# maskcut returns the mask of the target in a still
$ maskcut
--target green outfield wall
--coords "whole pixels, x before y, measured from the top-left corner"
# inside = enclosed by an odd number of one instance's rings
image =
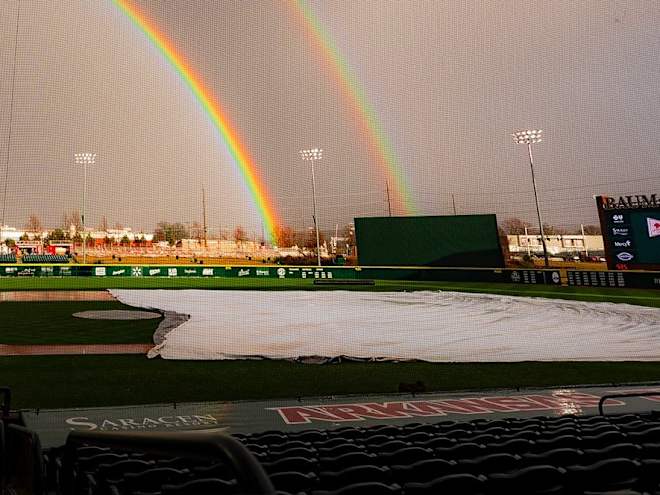
[[[441,267],[333,266],[313,267],[307,266],[264,265],[234,266],[204,265],[33,265],[20,263],[0,265],[0,277],[8,278],[43,277],[81,277],[102,279],[123,278],[186,278],[303,279],[314,280],[345,279],[390,280],[506,283],[528,285],[552,285],[621,288],[660,288],[660,272],[636,271],[598,271],[555,269],[452,268]]]
[[[452,216],[371,217],[367,218],[355,218],[356,240],[359,264],[367,266],[396,266],[485,267],[504,267],[504,262],[495,215],[458,215]]]

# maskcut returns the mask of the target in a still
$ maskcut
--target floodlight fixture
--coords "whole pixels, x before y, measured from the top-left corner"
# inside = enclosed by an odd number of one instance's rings
[[[85,217],[86,201],[87,179],[87,165],[91,165],[95,164],[97,155],[96,153],[84,152],[80,153],[74,153],[74,160],[77,165],[83,165],[83,172],[84,176],[83,187],[83,201],[81,219],[83,234],[82,238],[83,240],[83,264],[86,264],[86,240]]]
[[[542,142],[542,130],[520,130],[513,133],[512,134],[515,143],[520,144],[534,144]]]
[[[316,238],[317,263],[319,267],[321,266],[320,247],[320,241],[318,219],[316,209],[316,188],[314,168],[314,161],[322,159],[323,150],[319,148],[314,148],[310,149],[302,149],[298,152],[303,160],[311,162],[311,169],[313,192],[313,216]]]
[[[536,144],[542,142],[542,130],[538,129],[539,130],[519,130],[512,133],[513,139],[516,144],[526,144],[528,149],[528,153],[534,194],[538,220],[544,256],[544,263],[546,268],[549,268],[549,260],[541,213],[538,199],[537,188],[535,177],[532,149],[532,144]]]
[[[323,150],[318,148],[314,148],[312,149],[308,149],[300,150],[299,152],[303,160],[313,161],[314,160],[318,160],[322,159]]]

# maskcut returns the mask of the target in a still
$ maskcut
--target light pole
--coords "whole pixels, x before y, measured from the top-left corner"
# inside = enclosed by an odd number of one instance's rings
[[[322,159],[322,149],[314,148],[315,149],[300,150],[299,152],[303,160],[311,161],[312,182],[313,190],[313,217],[316,234],[317,263],[320,268],[321,264],[320,249],[319,231],[317,214],[316,209],[316,189],[314,169],[314,161]]]
[[[83,199],[81,219],[83,232],[83,264],[86,264],[86,241],[85,218],[86,199],[87,179],[87,164],[95,164],[96,153],[75,153],[74,157],[76,165],[83,165],[84,175]]]
[[[542,141],[542,130],[519,130],[521,131],[516,131],[512,134],[515,144],[527,144],[530,165],[532,178],[533,188],[539,225],[544,256],[545,267],[548,268],[549,266],[548,254],[539,204],[533,162],[532,145]]]

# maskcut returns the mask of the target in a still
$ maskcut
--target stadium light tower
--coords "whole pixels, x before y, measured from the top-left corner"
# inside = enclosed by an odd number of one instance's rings
[[[534,194],[536,207],[544,256],[544,264],[547,269],[549,266],[549,261],[545,237],[539,204],[534,170],[532,148],[532,144],[542,142],[542,130],[522,130],[516,131],[512,134],[515,144],[527,144]]]
[[[76,165],[83,165],[84,174],[83,197],[82,213],[81,218],[83,233],[83,264],[86,264],[86,241],[85,218],[86,197],[87,181],[87,164],[95,165],[96,153],[75,153],[74,157]]]
[[[320,246],[318,220],[316,209],[316,189],[314,169],[314,161],[322,159],[322,149],[314,148],[315,149],[299,150],[302,159],[311,162],[312,183],[313,189],[313,217],[316,234],[317,265],[321,267]]]

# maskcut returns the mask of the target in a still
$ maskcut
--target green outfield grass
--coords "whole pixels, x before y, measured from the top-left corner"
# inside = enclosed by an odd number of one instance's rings
[[[517,363],[442,364],[420,363],[346,363],[338,365],[305,365],[281,361],[213,361],[209,362],[153,360],[140,356],[44,356],[40,357],[0,357],[2,383],[13,388],[12,404],[17,408],[39,407],[44,408],[102,406],[174,402],[281,398],[352,394],[397,393],[399,384],[423,381],[429,391],[567,385],[594,383],[624,383],[644,381],[660,381],[660,363],[623,362],[619,363],[585,363],[567,362],[545,363],[525,362]]]
[[[162,319],[122,321],[112,320],[90,320],[73,317],[73,313],[91,310],[135,310],[133,308],[114,301],[74,302],[0,302],[0,314],[2,321],[0,328],[0,344],[109,344],[150,343],[155,330]]]

